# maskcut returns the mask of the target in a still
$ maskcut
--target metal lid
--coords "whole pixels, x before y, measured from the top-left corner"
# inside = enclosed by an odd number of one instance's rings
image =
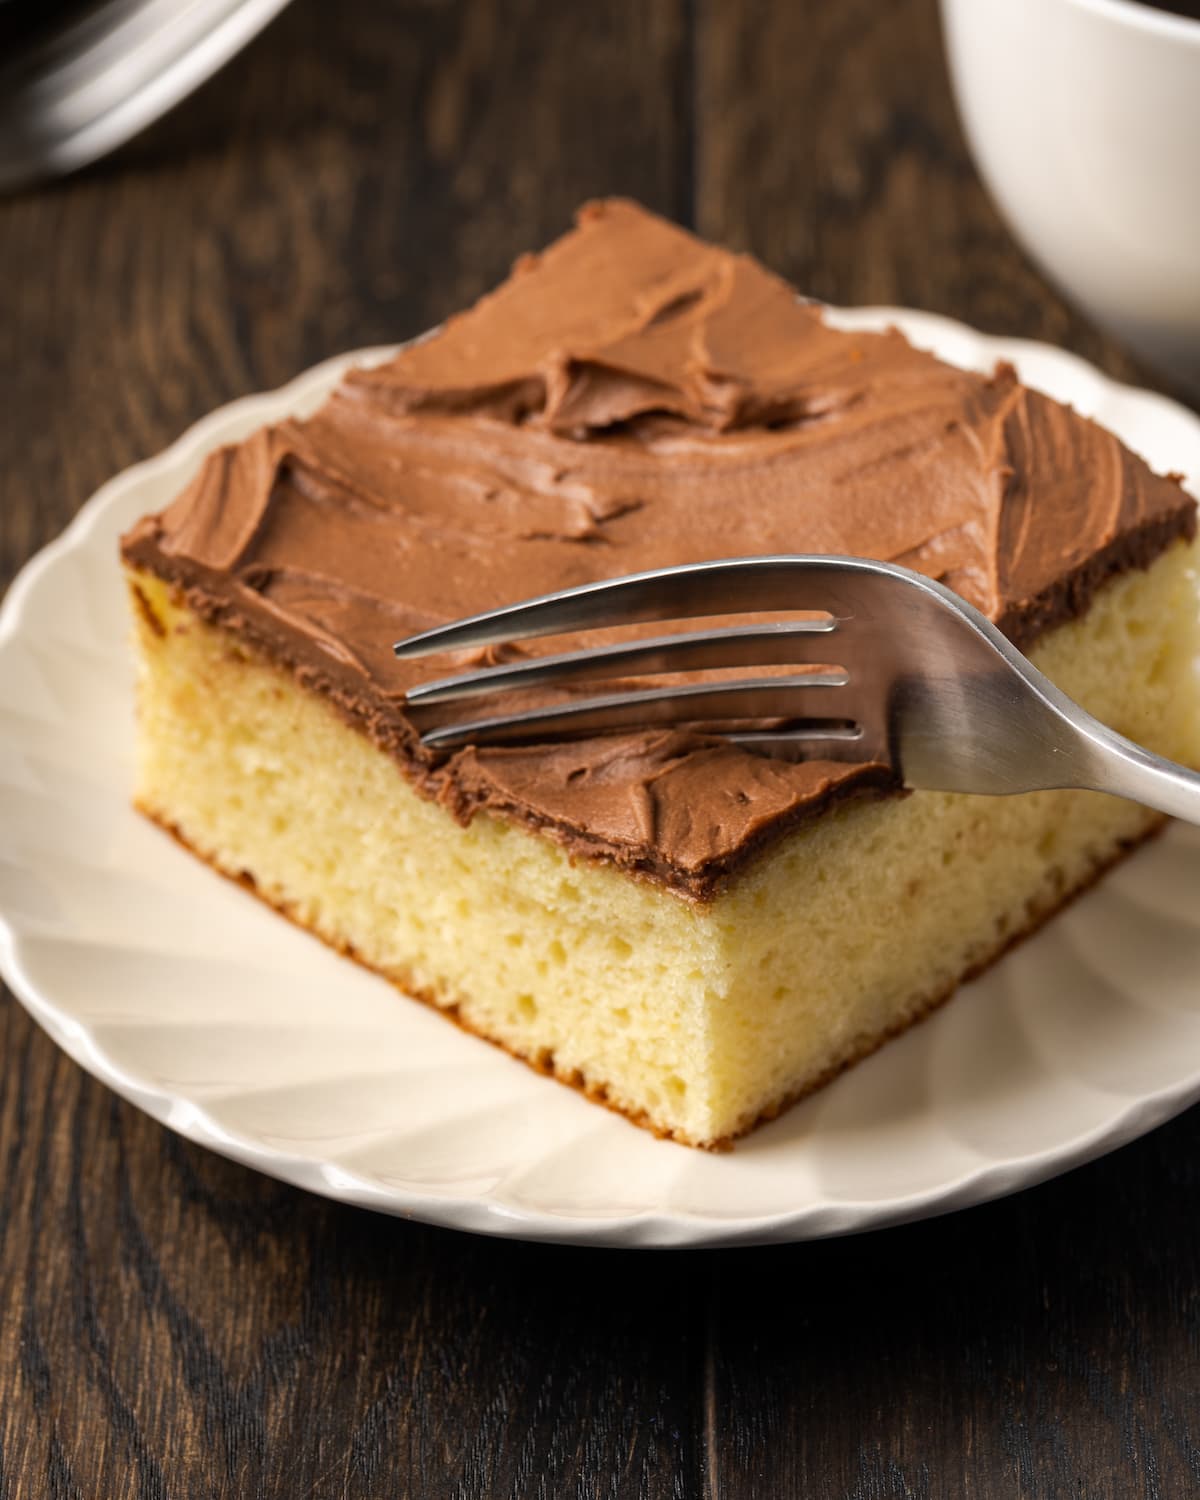
[[[0,0],[0,190],[9,190],[42,177],[67,173],[115,149],[193,91],[253,38],[289,0],[76,0],[53,7],[21,0]]]

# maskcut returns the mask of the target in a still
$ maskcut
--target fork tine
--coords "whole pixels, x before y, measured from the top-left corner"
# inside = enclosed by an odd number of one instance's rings
[[[640,675],[727,666],[751,667],[778,664],[799,664],[811,660],[831,661],[835,650],[842,665],[843,645],[822,644],[812,638],[829,637],[837,631],[837,622],[828,618],[691,632],[542,657],[439,679],[410,689],[405,698],[410,707],[453,702],[490,693],[538,687],[565,679],[580,681],[623,675]]]
[[[565,733],[575,736],[617,729],[711,720],[769,718],[823,718],[847,721],[855,718],[857,706],[852,692],[846,693],[847,673],[836,671],[801,676],[753,679],[656,689],[589,698],[582,701],[431,729],[421,736],[428,748],[450,749],[466,744],[493,744],[550,737]]]
[[[784,752],[790,749],[818,750],[822,758],[835,759],[847,758],[859,761],[873,757],[884,758],[882,749],[860,724],[824,723],[817,721],[807,721],[792,728],[779,730],[762,730],[728,733],[722,736],[729,742],[746,748],[775,753]]]
[[[867,572],[889,573],[896,570],[860,559],[829,556],[770,556],[731,559],[669,567],[587,584],[487,612],[415,635],[394,645],[396,655],[407,660],[441,651],[474,647],[609,625],[768,610],[823,609],[835,605],[842,586]],[[811,602],[797,596],[802,581],[816,586],[822,593]]]

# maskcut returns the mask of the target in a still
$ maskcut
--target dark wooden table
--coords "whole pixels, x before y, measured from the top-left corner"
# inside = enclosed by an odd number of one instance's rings
[[[0,1027],[0,1500],[240,1497],[932,1497],[1187,1496],[1200,1492],[1200,1114],[1194,1112],[1108,1159],[1020,1197],[949,1218],[847,1241],[723,1253],[605,1252],[488,1241],[372,1216],[279,1185],[180,1141],[76,1069],[8,998]],[[542,0],[298,0],[224,73],[137,142],[82,175],[0,202],[1,562],[6,580],[110,474],[162,447],[203,412],[242,393],[276,385],[329,353],[419,332],[499,278],[516,253],[556,235],[586,196],[619,190],[760,256],[826,300],[910,304],[1074,349],[1120,377],[1154,383],[1051,292],[1012,244],[981,189],[955,124],[932,0],[616,0],[588,6]]]

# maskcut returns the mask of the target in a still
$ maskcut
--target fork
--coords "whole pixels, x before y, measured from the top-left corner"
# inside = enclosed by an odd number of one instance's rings
[[[993,794],[1076,787],[1111,793],[1200,824],[1200,775],[1149,752],[1099,722],[1043,676],[986,617],[946,586],[898,565],[842,556],[781,555],[730,559],[664,568],[563,590],[436,628],[399,642],[393,649],[403,659],[616,625],[773,611],[819,612],[819,617],[693,631],[543,656],[438,679],[410,689],[405,702],[418,724],[475,700],[533,689],[718,667],[808,666],[803,673],[642,687],[424,728],[422,744],[439,749],[575,738],[624,729],[696,723],[750,749],[837,761],[884,761],[909,788]],[[765,718],[784,722],[774,727],[746,727]]]

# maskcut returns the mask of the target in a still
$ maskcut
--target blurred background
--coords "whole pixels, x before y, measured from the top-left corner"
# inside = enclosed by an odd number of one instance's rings
[[[1200,1229],[1194,1208],[1200,1125],[1194,1113],[1065,1180],[953,1218],[844,1241],[763,1251],[624,1255],[491,1242],[370,1216],[273,1183],[176,1138],[92,1082],[11,1002],[0,1015],[0,1496],[404,1495],[937,1497],[1190,1495],[1200,1483]],[[99,485],[232,397],[278,385],[330,354],[417,335],[500,279],[516,256],[562,232],[583,199],[618,192],[761,258],[807,293],[834,303],[910,305],[1072,349],[1117,378],[1181,393],[1065,300],[1019,247],[982,184],[957,118],[935,0],[308,0],[256,5],[175,0],[168,19],[201,41],[156,55],[137,108],[164,115],[68,176],[36,175],[72,124],[103,118],[111,1],[0,0],[0,97],[7,189],[0,199],[0,584],[60,529]],[[122,2],[120,46],[159,46],[136,28],[148,8]]]

